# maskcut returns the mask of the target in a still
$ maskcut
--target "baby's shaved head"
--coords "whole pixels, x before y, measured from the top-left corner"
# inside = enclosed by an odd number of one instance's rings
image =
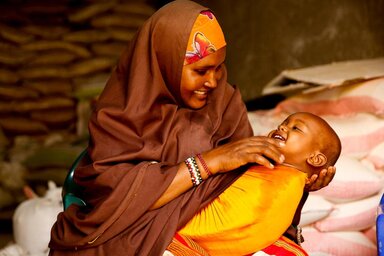
[[[318,136],[316,136],[316,143],[318,146],[320,151],[325,154],[328,159],[327,164],[325,167],[332,166],[335,164],[339,157],[342,149],[341,142],[339,137],[332,127],[322,118],[318,116],[311,113],[303,112],[299,112],[295,114],[301,115],[305,115],[312,119],[316,121],[320,130],[319,131]]]

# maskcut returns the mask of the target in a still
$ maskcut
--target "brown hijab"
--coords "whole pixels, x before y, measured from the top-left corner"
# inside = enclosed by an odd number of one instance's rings
[[[206,106],[198,110],[187,109],[183,106],[180,95],[180,87],[181,73],[189,34],[196,18],[200,12],[207,9],[191,1],[177,0],[161,8],[142,26],[129,48],[125,51],[99,99],[89,125],[90,135],[89,156],[76,171],[75,176],[76,182],[85,187],[84,198],[90,207],[85,210],[73,205],[60,214],[52,230],[50,245],[52,255],[162,255],[177,229],[183,226],[196,212],[219,194],[239,176],[239,172],[234,171],[224,175],[215,175],[162,207],[153,211],[148,210],[169,186],[178,169],[178,164],[188,157],[213,148],[227,142],[250,136],[252,132],[239,91],[226,82],[226,72],[211,96]]]

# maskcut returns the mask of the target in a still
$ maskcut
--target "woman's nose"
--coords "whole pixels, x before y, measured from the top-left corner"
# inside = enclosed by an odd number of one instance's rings
[[[212,88],[212,89],[217,87],[217,82],[216,77],[213,71],[211,74],[210,72],[208,79],[204,84],[206,86],[210,88]]]

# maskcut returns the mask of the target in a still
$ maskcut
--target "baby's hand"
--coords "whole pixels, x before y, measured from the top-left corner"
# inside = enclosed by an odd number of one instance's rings
[[[309,191],[315,191],[327,186],[332,180],[336,172],[336,168],[333,166],[331,166],[327,168],[329,169],[324,169],[320,171],[319,175],[314,174],[311,177],[306,183],[305,187],[305,191],[311,192]]]

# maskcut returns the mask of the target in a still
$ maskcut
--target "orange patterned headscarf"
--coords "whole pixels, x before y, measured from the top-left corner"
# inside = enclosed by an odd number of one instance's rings
[[[187,49],[184,62],[184,65],[188,65],[197,61],[225,46],[226,44],[223,32],[217,20],[211,11],[202,11],[198,16],[195,22],[191,31],[187,46]]]

